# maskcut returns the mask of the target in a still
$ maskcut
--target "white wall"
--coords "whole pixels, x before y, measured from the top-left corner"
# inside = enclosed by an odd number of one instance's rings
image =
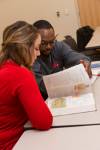
[[[78,21],[75,8],[74,0],[35,0],[37,1],[31,0],[0,0],[0,21],[1,19],[0,28],[0,42],[1,44],[2,33],[4,28],[17,20],[24,20],[30,22],[28,23],[32,23],[35,21],[39,19],[46,19],[51,22],[55,29],[56,33],[59,33],[59,39],[62,39],[63,36],[67,34],[69,34],[75,37],[75,33],[77,28],[78,28]],[[56,11],[60,11],[60,15],[61,14],[59,18],[56,16]],[[68,13],[66,16],[65,11],[65,9]]]

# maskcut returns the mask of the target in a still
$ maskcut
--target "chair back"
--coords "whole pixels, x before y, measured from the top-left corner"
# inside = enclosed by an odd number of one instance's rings
[[[77,43],[78,49],[81,53],[82,50],[83,52],[87,43],[88,43],[92,36],[94,31],[90,26],[84,26],[80,28],[76,31],[77,39]]]

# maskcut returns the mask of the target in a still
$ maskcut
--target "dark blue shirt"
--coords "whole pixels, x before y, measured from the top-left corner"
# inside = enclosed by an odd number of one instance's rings
[[[42,55],[38,57],[34,65],[33,66],[33,70],[35,74],[38,85],[42,95],[44,98],[45,100],[48,97],[47,92],[45,86],[43,82],[43,75],[46,75],[54,73],[62,70],[69,67],[76,65],[80,63],[80,60],[84,60],[89,61],[91,60],[86,56],[81,53],[78,53],[70,48],[68,45],[63,42],[61,42],[55,41],[54,46],[54,47],[51,51],[51,52],[48,56],[44,56]]]

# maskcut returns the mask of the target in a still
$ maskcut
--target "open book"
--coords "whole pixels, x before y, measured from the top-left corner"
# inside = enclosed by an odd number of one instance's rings
[[[53,115],[53,116],[60,115],[83,112],[92,111],[96,110],[95,103],[95,102],[92,91],[91,90],[91,82],[87,74],[83,65],[82,64],[78,64],[80,65],[77,65],[68,69],[66,69],[57,73],[52,74],[44,76],[43,77],[44,82],[47,90],[48,94],[47,104],[51,111]]]

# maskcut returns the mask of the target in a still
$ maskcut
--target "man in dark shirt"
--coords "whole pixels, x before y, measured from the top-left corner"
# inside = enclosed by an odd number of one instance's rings
[[[33,24],[38,30],[41,35],[42,40],[40,48],[40,52],[41,54],[36,61],[33,67],[33,70],[35,73],[36,78],[39,88],[44,99],[46,99],[48,96],[45,86],[43,82],[43,75],[48,75],[53,73],[58,72],[64,69],[72,66],[81,63],[83,64],[90,78],[92,76],[90,64],[90,59],[82,54],[80,53],[78,53],[71,49],[68,45],[63,42],[60,42],[56,40],[56,37],[55,32],[53,27],[48,21],[44,20],[39,20]]]

